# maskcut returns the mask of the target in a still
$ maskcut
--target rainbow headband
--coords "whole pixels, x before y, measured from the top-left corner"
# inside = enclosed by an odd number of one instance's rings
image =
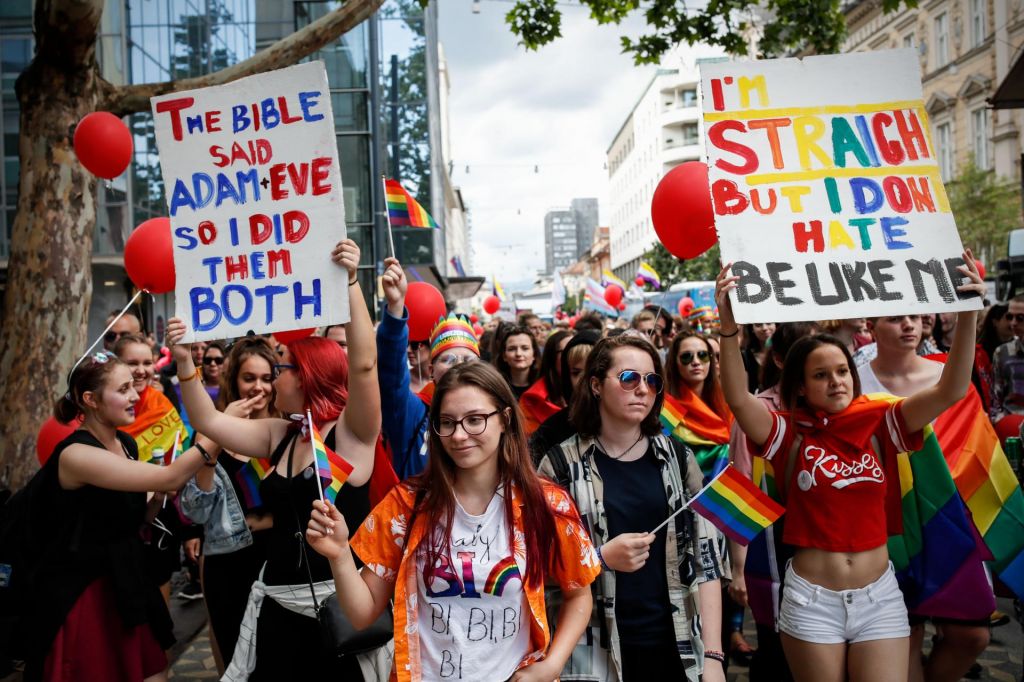
[[[442,353],[453,348],[468,348],[479,356],[479,346],[477,338],[469,321],[465,318],[452,313],[446,317],[441,317],[430,334],[430,358],[432,362]]]

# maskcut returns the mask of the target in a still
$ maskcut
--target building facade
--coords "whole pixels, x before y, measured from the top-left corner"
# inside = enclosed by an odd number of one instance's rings
[[[916,7],[886,14],[881,11],[881,4],[868,0],[859,0],[849,3],[845,11],[849,35],[843,45],[844,52],[905,47],[914,48],[919,56],[925,105],[943,180],[950,181],[968,162],[1006,178],[1020,178],[1024,117],[1024,110],[990,110],[986,101],[1005,78],[1013,62],[1024,48],[1024,0],[931,0]]]
[[[446,126],[442,126],[442,101],[446,108],[448,80],[440,75],[443,57],[437,38],[437,2],[423,11],[417,2],[387,0],[383,10],[309,57],[324,61],[327,70],[342,177],[347,232],[362,248],[360,280],[372,312],[376,310],[376,277],[388,252],[381,174],[397,177],[443,228],[439,230],[395,229],[395,251],[404,264],[448,274],[451,255],[461,255],[463,264],[469,262],[468,224],[460,191],[450,183],[444,158]],[[103,77],[114,84],[159,82],[208,74],[243,60],[342,5],[336,0],[105,0],[97,55]],[[134,291],[123,269],[123,246],[135,225],[167,212],[151,114],[144,112],[126,118],[135,142],[134,161],[123,176],[97,186],[98,205],[92,268],[94,291],[90,309],[89,337],[100,333],[107,313],[122,308]],[[6,273],[10,234],[17,205],[18,171],[18,106],[13,82],[33,57],[32,0],[4,0],[0,5],[0,139],[4,162],[0,171],[0,272]],[[173,312],[173,296],[169,294],[142,303],[146,326],[161,336],[163,323]]]
[[[557,270],[559,271],[575,262],[578,258],[580,250],[578,239],[576,217],[575,212],[570,208],[561,208],[548,211],[545,216],[545,269],[544,274],[551,275]]]
[[[687,62],[679,51],[668,54],[617,133],[607,151],[610,203],[608,217],[610,240],[611,266],[616,275],[627,281],[634,277],[643,255],[654,244],[656,237],[650,217],[650,201],[656,186],[665,173],[683,162],[703,159],[704,155],[700,114],[698,103],[699,74],[696,62]]]
[[[570,203],[570,208],[573,212],[576,223],[577,233],[577,244],[579,251],[578,256],[582,256],[589,248],[594,239],[594,235],[599,223],[599,206],[597,198],[574,198]]]

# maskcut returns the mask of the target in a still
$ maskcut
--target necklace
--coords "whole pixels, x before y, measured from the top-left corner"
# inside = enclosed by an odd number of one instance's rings
[[[618,455],[612,455],[610,449],[605,446],[599,437],[596,438],[597,442],[608,457],[612,459],[619,460],[632,450],[640,441],[643,437],[643,433],[641,432],[637,439],[627,448]]]

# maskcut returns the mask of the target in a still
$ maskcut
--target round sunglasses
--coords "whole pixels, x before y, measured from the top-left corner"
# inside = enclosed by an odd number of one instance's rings
[[[624,370],[617,375],[620,387],[626,391],[633,391],[637,389],[642,381],[646,382],[648,388],[656,393],[660,393],[663,388],[663,380],[661,376],[653,372],[645,374],[635,370]]]

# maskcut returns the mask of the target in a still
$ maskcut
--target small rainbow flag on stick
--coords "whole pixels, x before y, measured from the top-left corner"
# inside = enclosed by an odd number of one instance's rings
[[[397,180],[385,179],[385,192],[389,223],[392,226],[401,226],[419,228],[439,228],[439,226],[426,210],[405,190]]]
[[[174,443],[171,450],[164,455],[164,465],[170,465],[183,453],[183,447],[181,430],[179,429],[176,433]]]
[[[677,514],[692,505],[695,510],[714,524],[729,538],[742,545],[747,545],[752,539],[782,516],[785,509],[759,489],[746,477],[730,465],[723,470],[698,493],[652,532],[656,532]]]
[[[237,472],[236,479],[240,485],[247,508],[251,509],[262,506],[262,501],[259,491],[260,482],[268,475],[272,467],[270,458],[254,458],[249,459]]]
[[[331,481],[326,487],[320,486],[321,500],[328,499],[333,505],[338,493],[352,471],[353,466],[332,450],[326,446],[311,417],[311,413],[307,409],[307,421],[310,431],[310,440],[318,475],[321,479]]]

